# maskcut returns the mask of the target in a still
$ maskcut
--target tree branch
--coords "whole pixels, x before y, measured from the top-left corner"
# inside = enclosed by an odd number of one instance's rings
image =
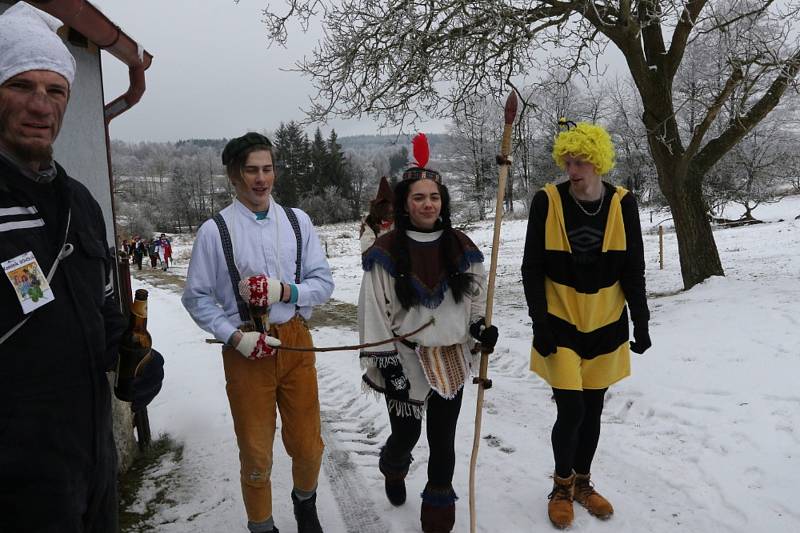
[[[663,62],[666,51],[663,37],[661,20],[662,10],[659,0],[639,0],[638,5],[638,20],[641,28],[642,36],[642,43],[648,67],[649,66],[654,66],[658,68],[663,68]]]
[[[692,30],[695,26],[701,13],[708,0],[691,0],[685,5],[673,34],[670,48],[664,62],[664,67],[667,75],[670,79],[674,77],[682,60],[688,40]]]
[[[697,126],[694,131],[689,145],[686,151],[686,157],[690,158],[694,156],[707,132],[710,127],[721,111],[725,102],[730,98],[737,85],[741,82],[743,75],[742,69],[738,66],[734,66],[733,70],[727,81],[715,100],[708,108],[705,116],[701,122]]]
[[[780,72],[769,88],[764,94],[750,109],[746,114],[735,119],[729,125],[718,137],[710,141],[693,159],[690,164],[691,172],[700,178],[773,109],[777,106],[786,89],[795,78],[800,70],[800,47],[784,63]]]

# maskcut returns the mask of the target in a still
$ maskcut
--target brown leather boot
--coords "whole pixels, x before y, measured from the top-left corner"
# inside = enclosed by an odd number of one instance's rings
[[[573,489],[575,478],[575,473],[566,478],[560,478],[554,473],[553,478],[554,482],[552,491],[548,496],[549,501],[548,506],[548,514],[551,521],[556,528],[563,529],[569,527],[572,523],[574,517],[573,504]]]
[[[608,519],[613,513],[613,507],[608,501],[595,490],[590,480],[590,474],[579,474],[575,473],[574,498],[577,502],[587,509],[588,512],[594,516],[601,519]]]
[[[421,525],[423,533],[451,533],[455,520],[455,502],[457,497],[451,486],[449,487],[432,487],[427,484],[422,494],[421,517]]]

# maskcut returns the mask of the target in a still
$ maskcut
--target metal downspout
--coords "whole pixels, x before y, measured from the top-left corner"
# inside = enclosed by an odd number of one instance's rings
[[[138,103],[145,90],[145,77],[144,72],[152,63],[152,56],[87,0],[31,0],[33,5],[58,18],[70,27],[81,33],[100,48],[106,50],[128,66],[130,84],[127,91],[104,106],[104,116],[106,124]]]

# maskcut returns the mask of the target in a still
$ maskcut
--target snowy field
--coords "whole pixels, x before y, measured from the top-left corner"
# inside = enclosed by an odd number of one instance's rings
[[[653,347],[643,355],[632,355],[633,375],[608,391],[602,434],[592,473],[597,487],[615,506],[615,515],[604,523],[590,516],[577,504],[572,532],[800,532],[800,513],[794,492],[800,470],[800,232],[800,197],[790,197],[777,204],[760,207],[754,214],[768,223],[714,232],[727,277],[711,279],[683,293],[674,232],[666,227],[664,270],[659,270],[658,237],[653,227],[667,215],[642,212]],[[237,449],[227,402],[219,345],[204,344],[207,334],[196,327],[181,306],[179,293],[134,279],[134,288],[150,289],[150,332],[166,359],[164,388],[149,409],[153,435],[166,433],[184,445],[182,462],[167,460],[149,471],[134,511],[142,511],[164,482],[173,504],[158,506],[141,531],[206,533],[245,531],[246,518],[240,496]],[[519,274],[527,221],[514,219],[503,224],[494,312],[501,337],[488,369],[495,386],[486,393],[477,483],[478,531],[510,533],[553,530],[545,512],[553,465],[549,434],[556,413],[547,385],[528,370],[531,332]],[[360,393],[360,370],[355,352],[334,352],[317,355],[326,455],[319,486],[318,509],[326,533],[402,533],[419,531],[419,496],[426,480],[427,444],[420,439],[407,481],[409,497],[404,507],[391,507],[383,493],[383,479],[377,468],[377,452],[389,433],[385,404]],[[361,276],[356,223],[319,228],[321,237],[327,244],[336,287],[333,298],[356,304]],[[459,495],[455,532],[469,532],[468,473],[477,390],[471,383],[466,389],[459,424],[454,488]],[[275,521],[282,533],[296,532],[289,496],[291,488],[290,464],[278,439],[272,476]],[[313,331],[316,346],[357,343],[354,329],[326,327]],[[473,226],[468,232],[489,259],[492,229],[490,221]],[[185,273],[190,244],[177,241],[175,273]]]

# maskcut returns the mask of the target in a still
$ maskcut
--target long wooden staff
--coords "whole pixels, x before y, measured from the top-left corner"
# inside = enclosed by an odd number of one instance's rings
[[[431,317],[427,322],[418,328],[412,331],[402,335],[397,335],[390,338],[368,343],[363,343],[355,345],[346,345],[327,347],[318,347],[314,346],[308,347],[295,347],[284,345],[277,347],[279,351],[314,352],[351,351],[358,350],[364,348],[377,346],[393,342],[401,341],[421,331],[431,325],[435,323],[435,317]],[[206,339],[205,342],[209,344],[223,344],[223,342],[216,339]]]
[[[511,92],[505,104],[503,137],[501,145],[501,152],[497,159],[500,166],[495,213],[494,229],[490,268],[487,283],[487,294],[485,318],[486,328],[491,325],[500,233],[503,211],[503,205],[508,171],[511,163],[511,142],[513,123],[517,113],[517,100],[515,92]],[[484,391],[492,386],[491,380],[487,379],[488,361],[489,350],[482,348],[479,372],[479,376],[472,380],[478,387],[473,445],[470,463],[469,488],[470,527],[471,533],[475,533],[477,522],[475,507],[475,473],[480,440]]]

